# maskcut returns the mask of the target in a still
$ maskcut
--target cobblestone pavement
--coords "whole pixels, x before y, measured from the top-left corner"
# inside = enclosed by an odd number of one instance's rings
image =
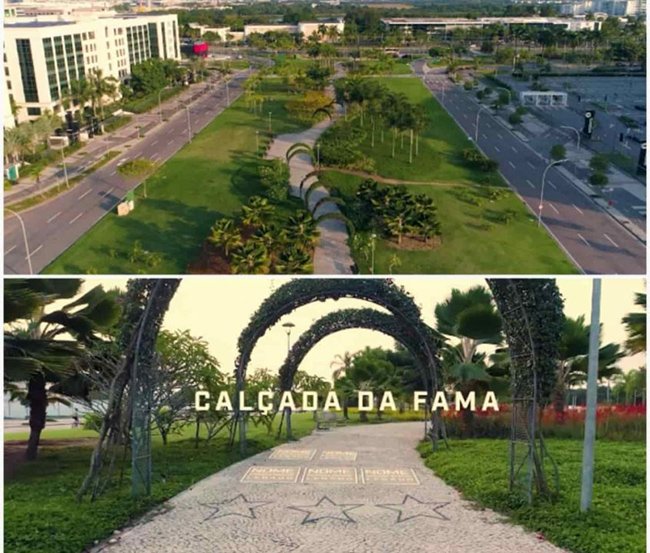
[[[462,499],[457,491],[445,484],[423,465],[415,447],[423,432],[421,422],[365,426],[355,426],[319,431],[299,441],[261,453],[211,476],[169,501],[164,508],[150,514],[134,526],[93,550],[106,553],[179,552],[242,553],[257,552],[380,553],[407,552],[484,553],[499,552],[562,553],[560,549],[505,521],[492,511],[478,509]]]

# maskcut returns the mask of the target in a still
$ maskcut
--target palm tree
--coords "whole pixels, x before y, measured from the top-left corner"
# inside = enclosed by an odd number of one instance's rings
[[[5,294],[4,377],[5,384],[27,382],[27,391],[24,397],[29,407],[30,434],[26,454],[28,460],[36,459],[42,430],[45,426],[48,401],[54,398],[53,394],[84,396],[89,392],[87,386],[80,385],[80,374],[75,367],[75,360],[81,356],[84,349],[97,342],[101,333],[112,326],[118,319],[120,311],[115,294],[106,292],[98,285],[77,299],[47,313],[46,308],[56,301],[70,299],[78,295],[83,281],[79,279],[8,279],[5,283]]]
[[[446,360],[446,375],[451,384],[464,393],[478,388],[479,383],[486,379],[484,356],[477,351],[479,347],[486,344],[499,345],[503,340],[501,318],[493,302],[490,292],[482,286],[476,286],[464,291],[453,289],[450,296],[443,302],[436,305],[434,312],[436,319],[436,330],[447,337],[447,341],[443,349]],[[470,432],[473,419],[473,412],[465,409],[462,416]]]
[[[646,351],[646,293],[637,293],[635,299],[635,305],[641,307],[643,311],[631,313],[625,316],[622,321],[626,328],[628,336],[625,345],[628,352],[632,355]]]
[[[3,137],[4,141],[4,151],[5,165],[7,166],[11,163],[21,161],[28,148],[27,136],[20,127],[5,128]]]
[[[553,404],[557,419],[561,422],[564,418],[567,387],[585,382],[587,373],[590,325],[585,324],[585,317],[582,315],[576,318],[566,317],[561,337],[557,375],[555,388],[553,392]],[[607,344],[599,349],[598,366],[598,378],[608,380],[621,372],[615,364],[625,355],[618,344]]]
[[[294,242],[313,246],[320,235],[320,233],[316,225],[316,221],[309,211],[301,210],[289,218],[286,225],[287,235]]]
[[[231,250],[238,247],[242,244],[241,232],[232,219],[227,219],[223,218],[216,222],[211,229],[211,233],[207,240],[219,247],[222,247],[226,256],[228,256]]]
[[[313,272],[313,260],[310,252],[301,247],[285,247],[280,253],[275,264],[275,271],[280,274],[309,274]]]
[[[91,96],[93,99],[93,106],[97,105],[99,108],[102,121],[104,118],[104,98],[109,97],[114,98],[118,89],[118,81],[112,76],[105,77],[101,68],[92,68],[89,72],[87,78],[91,92]]]
[[[343,354],[337,354],[334,359],[330,364],[330,368],[336,367],[332,374],[333,381],[336,381],[340,378],[346,375],[347,371],[349,371],[352,366],[353,361],[355,356],[358,352],[351,353],[347,351]]]
[[[260,196],[254,196],[250,198],[248,205],[242,207],[243,216],[242,217],[242,221],[245,225],[257,228],[268,222],[274,216],[275,208],[270,203],[268,199]]]
[[[270,260],[269,252],[260,244],[253,241],[249,241],[232,252],[232,258],[230,263],[231,269],[234,274],[266,274],[269,272]]]

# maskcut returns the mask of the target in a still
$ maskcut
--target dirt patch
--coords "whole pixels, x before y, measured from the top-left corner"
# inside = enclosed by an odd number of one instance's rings
[[[207,240],[203,244],[200,254],[196,260],[189,264],[187,271],[188,274],[231,274],[230,265],[222,248],[216,247]]]
[[[20,466],[28,462],[25,458],[25,454],[27,446],[27,440],[18,440],[14,441],[6,441],[4,444],[4,477],[5,481],[11,479]],[[39,450],[46,448],[52,448],[75,447],[84,446],[93,447],[98,439],[94,438],[81,438],[79,439],[43,439],[40,443]]]
[[[423,239],[406,236],[403,236],[400,245],[394,240],[387,240],[387,244],[393,249],[406,251],[421,250],[431,250],[435,249],[441,245],[442,241],[441,237],[436,237],[429,239],[427,243]]]

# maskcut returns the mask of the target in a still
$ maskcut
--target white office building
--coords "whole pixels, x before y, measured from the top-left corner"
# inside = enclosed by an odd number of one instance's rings
[[[19,17],[5,21],[3,38],[5,87],[5,127],[14,125],[13,118],[6,108],[12,104],[18,108],[16,119],[20,122],[36,118],[46,110],[61,112],[60,102],[71,82],[82,79],[94,68],[101,69],[104,76],[123,80],[129,76],[131,66],[151,58],[173,59],[180,60],[180,44],[176,14],[165,15],[109,16],[64,19],[50,16],[32,19]]]

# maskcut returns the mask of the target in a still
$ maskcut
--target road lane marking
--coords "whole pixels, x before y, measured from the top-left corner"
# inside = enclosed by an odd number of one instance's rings
[[[173,139],[171,140],[166,144],[168,145],[172,145],[174,141]]]
[[[517,149],[513,146],[511,146],[511,150],[512,149],[514,153],[518,153]]]
[[[92,189],[90,189],[88,190],[78,197],[79,200],[83,199],[86,196],[92,192]]]
[[[50,223],[59,216],[62,212],[60,211],[48,219],[46,220],[48,221],[45,222]]]
[[[41,244],[34,250],[30,252],[29,256],[30,258],[34,256],[41,248],[42,250],[43,245]],[[25,258],[25,262],[28,258],[28,257],[27,255]]]
[[[500,152],[500,149],[496,146],[494,146],[494,149],[498,152]]]
[[[508,161],[509,165],[514,169],[516,168],[513,162],[512,161]]]
[[[77,220],[83,215],[83,211],[69,222],[69,225],[73,224]]]
[[[496,133],[498,138],[501,139],[503,139],[502,135],[498,133]]]
[[[158,142],[158,140],[157,140],[153,142],[152,141],[151,146],[155,146]]]
[[[557,189],[556,185],[552,182],[551,181],[547,181],[550,186],[554,189]]]
[[[535,185],[528,179],[526,179],[526,183],[533,188],[535,188]]]
[[[617,243],[612,240],[608,235],[604,233],[604,237],[615,247],[617,248],[619,247]]]
[[[591,247],[590,243],[579,233],[577,233],[577,235],[587,246]]]
[[[571,205],[582,215],[584,214],[583,211],[574,204]]]
[[[555,213],[559,215],[559,211],[557,209],[552,203],[547,204],[555,211]]]
[[[533,164],[529,161],[527,161],[527,164],[533,169],[535,169],[535,165]]]
[[[488,138],[486,134],[482,133],[481,137],[482,136],[484,139],[488,140],[486,139]]]
[[[14,245],[9,249],[5,251],[4,255],[6,256],[14,250],[18,246]]]
[[[101,195],[101,199],[103,199],[111,193],[114,189],[114,187],[113,187]]]

